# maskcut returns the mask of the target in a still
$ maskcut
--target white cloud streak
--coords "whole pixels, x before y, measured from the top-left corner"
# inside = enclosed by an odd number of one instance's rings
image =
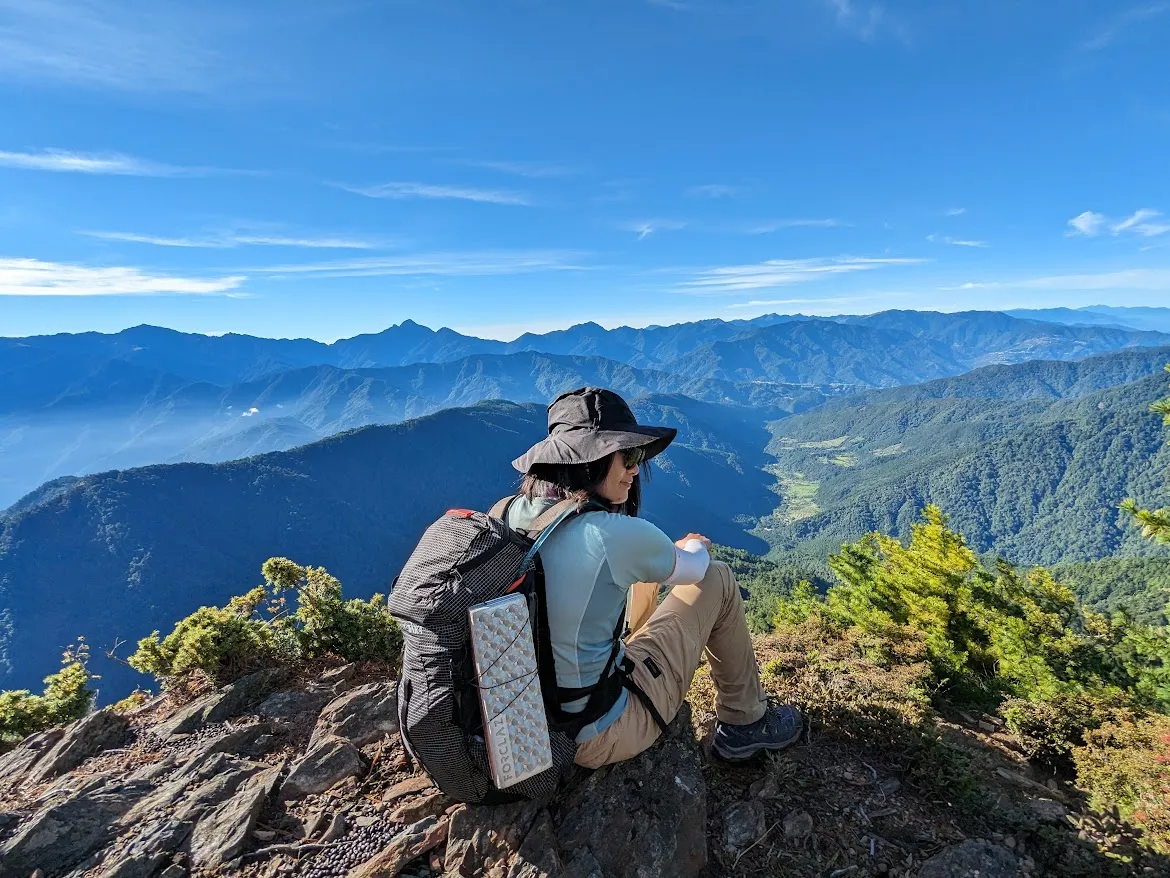
[[[722,184],[707,184],[693,187],[687,190],[687,194],[691,196],[710,198],[715,199],[732,197],[740,191],[738,187]]]
[[[272,275],[310,275],[318,277],[433,276],[465,277],[518,275],[544,272],[585,270],[586,266],[581,264],[585,254],[569,251],[485,251],[481,252],[442,252],[389,257],[376,257],[315,263],[289,264],[266,267],[255,270]]]
[[[1110,272],[1060,275],[1006,281],[970,282],[958,286],[941,288],[945,291],[957,291],[1003,289],[1027,289],[1069,291],[1096,291],[1119,290],[1152,291],[1160,292],[1170,289],[1170,269],[1127,269]]]
[[[885,8],[879,4],[860,4],[852,0],[825,0],[826,4],[834,11],[838,26],[865,42],[873,42],[884,30],[905,42],[906,36],[904,29],[888,16]]]
[[[330,237],[299,237],[275,235],[258,235],[233,233],[199,238],[195,237],[168,237],[116,231],[87,231],[80,233],[97,239],[179,248],[231,249],[243,246],[266,246],[299,248],[372,250],[386,247],[388,243],[356,238]]]
[[[933,243],[939,243],[970,248],[986,248],[990,246],[987,242],[978,240],[962,239],[957,239],[950,236],[941,236],[932,234],[927,236],[927,240]]]
[[[366,197],[403,200],[404,199],[447,199],[515,206],[531,206],[531,201],[523,194],[504,190],[486,189],[462,186],[420,183],[416,182],[390,182],[382,184],[369,186],[340,185],[340,188]]]
[[[521,177],[537,179],[571,176],[581,173],[576,168],[551,163],[520,161],[475,160],[461,160],[457,164],[485,169]]]
[[[765,220],[739,227],[746,234],[769,234],[781,229],[790,228],[840,228],[848,225],[838,220],[829,218],[818,219],[814,218],[798,218],[794,219]]]
[[[944,212],[944,216],[951,217],[961,216],[967,212],[967,208],[963,207],[953,207],[948,209]]]
[[[632,232],[637,234],[636,240],[640,241],[660,231],[675,231],[683,229],[688,225],[685,221],[666,219],[656,219],[652,220],[639,220],[626,222],[619,224],[618,228],[624,231]]]
[[[201,92],[238,75],[244,58],[226,59],[212,47],[220,42],[212,31],[219,22],[195,4],[176,2],[161,4],[138,0],[108,0],[100,3],[87,0],[0,0],[0,79],[61,82],[139,92],[162,90]]]
[[[1106,232],[1113,236],[1132,234],[1142,237],[1154,237],[1170,232],[1170,222],[1163,221],[1161,212],[1150,208],[1140,208],[1124,219],[1111,219],[1103,214],[1092,211],[1086,211],[1068,221],[1069,231],[1065,234],[1070,237],[1095,237]]]
[[[45,149],[38,152],[20,152],[0,151],[0,166],[24,170],[101,175],[153,177],[210,176],[225,174],[249,173],[229,170],[199,167],[182,167],[155,162],[118,153],[89,153],[58,149]]]
[[[1135,25],[1158,16],[1170,10],[1170,3],[1160,2],[1133,7],[1123,11],[1117,15],[1092,37],[1084,42],[1080,47],[1082,52],[1097,52],[1114,45],[1125,31]]]
[[[813,282],[837,276],[889,267],[915,265],[926,261],[918,258],[866,257],[844,257],[833,258],[777,259],[755,264],[717,267],[702,271],[678,287],[683,291],[700,294],[726,294]]]
[[[26,258],[0,258],[0,296],[136,296],[159,295],[202,295],[231,294],[247,279],[241,275],[213,278],[196,278],[155,273],[132,267],[95,267],[44,261]]]

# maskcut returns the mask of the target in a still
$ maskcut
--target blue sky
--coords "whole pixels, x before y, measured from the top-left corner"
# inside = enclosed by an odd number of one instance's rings
[[[192,331],[335,338],[383,328],[404,319],[502,338],[586,321],[633,325],[778,312],[866,313],[887,308],[966,308],[1094,304],[1170,304],[1170,2],[1076,0],[1048,3],[831,0],[396,0],[320,2],[103,0],[0,0],[0,335],[116,329],[146,322]]]

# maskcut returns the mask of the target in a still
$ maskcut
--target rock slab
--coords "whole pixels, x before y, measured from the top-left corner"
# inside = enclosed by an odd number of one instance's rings
[[[1024,875],[1019,859],[1009,849],[984,840],[969,840],[950,846],[923,863],[918,874],[918,878],[1020,878]]]
[[[508,805],[463,807],[453,813],[444,862],[447,876],[496,878],[646,878],[659,875],[686,878],[698,876],[707,864],[706,828],[707,806],[700,747],[692,732],[689,706],[683,705],[664,740],[634,759],[578,776],[553,803],[527,802]]]
[[[374,682],[356,688],[329,702],[321,712],[310,743],[310,748],[325,737],[332,736],[344,739],[356,747],[361,747],[374,742],[389,734],[398,733],[397,702],[397,684],[389,682]]]

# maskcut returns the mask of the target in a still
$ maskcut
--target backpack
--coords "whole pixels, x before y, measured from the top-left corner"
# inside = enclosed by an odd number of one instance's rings
[[[455,508],[428,527],[393,586],[388,601],[389,611],[399,620],[403,634],[403,664],[398,693],[399,728],[404,745],[444,794],[460,802],[491,804],[538,798],[554,793],[562,776],[573,764],[577,746],[574,739],[585,726],[606,715],[624,688],[632,688],[624,663],[618,660],[625,620],[623,613],[614,632],[614,644],[606,669],[596,686],[573,690],[558,688],[548,627],[540,546],[560,525],[583,512],[607,509],[595,501],[562,500],[539,516],[528,531],[512,530],[505,521],[512,498],[501,499],[488,514]],[[493,783],[472,653],[469,608],[517,591],[527,598],[537,661],[537,672],[548,722],[553,766],[501,791]],[[579,713],[563,711],[561,704],[587,697],[586,709]]]

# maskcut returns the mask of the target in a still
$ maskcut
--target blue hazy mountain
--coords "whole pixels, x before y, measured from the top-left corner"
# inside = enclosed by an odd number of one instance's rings
[[[220,603],[256,583],[263,560],[277,554],[325,566],[341,578],[351,596],[385,592],[425,526],[448,507],[484,508],[517,487],[510,461],[547,432],[544,405],[489,402],[474,407],[451,409],[398,425],[366,427],[292,450],[221,464],[174,464],[111,472],[49,486],[0,521],[0,649],[8,670],[0,670],[0,689],[33,686],[57,664],[61,647],[84,634],[99,653],[119,640],[133,642],[206,604]],[[657,418],[680,427],[679,440],[658,460],[646,494],[646,515],[670,533],[703,532],[725,544],[763,552],[767,544],[745,532],[744,523],[765,514],[776,504],[769,476],[755,465],[767,436],[766,421],[782,413],[775,408],[730,406],[673,395],[645,397],[633,403],[641,418]],[[135,672],[99,658],[104,698],[125,693],[139,680]]]
[[[1105,325],[1129,329],[1170,332],[1170,307],[1118,306],[1094,305],[1080,308],[1015,309],[1005,312],[1016,317],[1074,325]]]
[[[325,364],[280,371],[228,387],[182,378],[124,360],[64,355],[23,346],[0,350],[0,508],[49,479],[172,461],[218,462],[291,447],[366,424],[391,423],[489,399],[544,403],[567,389],[589,384],[607,386],[632,397],[655,393],[684,394],[696,400],[773,407],[782,414],[804,410],[823,401],[831,390],[777,383],[737,383],[641,369],[597,357],[572,357],[529,353],[481,355],[450,362],[377,369],[343,369]]]

